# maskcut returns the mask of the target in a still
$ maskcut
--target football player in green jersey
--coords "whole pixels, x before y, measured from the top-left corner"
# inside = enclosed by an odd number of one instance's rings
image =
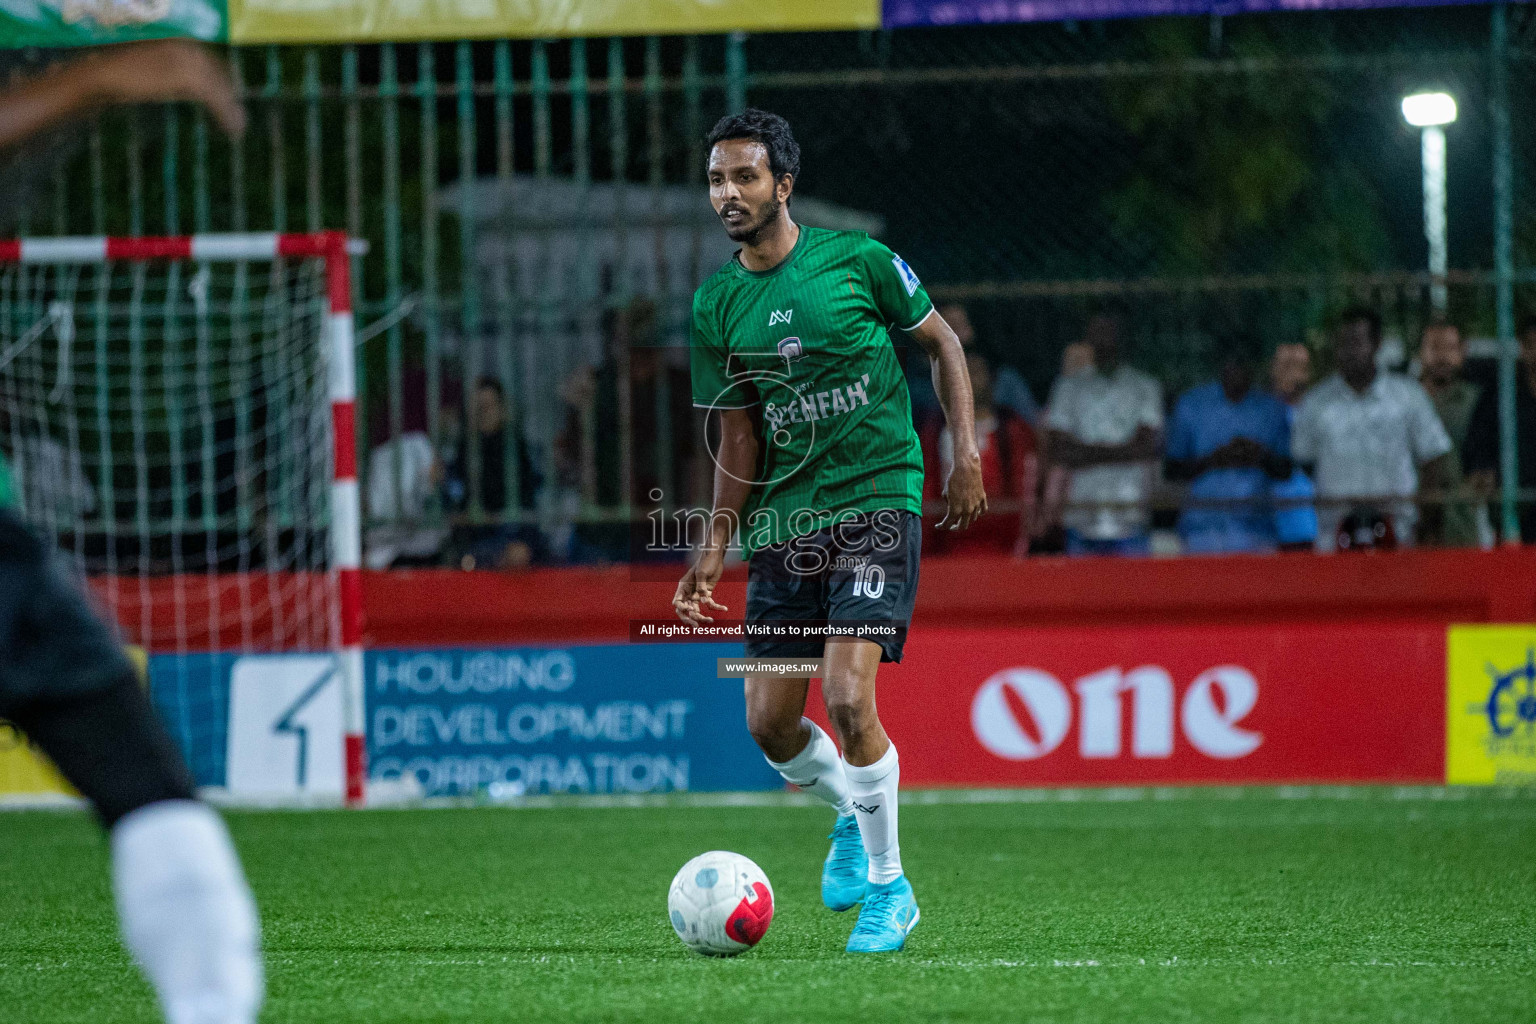
[[[939,528],[964,529],[987,509],[974,433],[971,389],[961,346],[906,262],[862,232],[830,231],[799,225],[790,216],[790,199],[799,171],[799,148],[786,121],[768,112],[749,110],[718,122],[708,138],[710,199],[726,231],[742,249],[695,293],[691,347],[694,401],[719,420],[712,509],[706,540],[675,592],[674,609],[684,620],[702,624],[726,609],[712,597],[731,538],[737,535],[750,562],[746,622],[761,629],[790,623],[828,626],[810,639],[760,633],[745,644],[748,657],[822,658],[823,698],[837,742],[803,715],[810,678],[763,674],[746,677],[748,729],[783,778],[832,805],[838,816],[822,878],[823,901],[835,911],[863,904],[847,948],[856,953],[900,950],[919,916],[913,890],[902,871],[897,833],[898,755],[876,714],[875,681],[881,661],[899,661],[917,588],[923,467],[904,376],[888,332],[903,329],[927,352],[957,454],[945,491],[948,508]]]

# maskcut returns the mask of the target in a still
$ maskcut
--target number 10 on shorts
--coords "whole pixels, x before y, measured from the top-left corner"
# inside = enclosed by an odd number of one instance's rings
[[[870,598],[879,598],[883,592],[885,580],[885,571],[883,567],[877,564],[866,562],[856,567],[853,591],[853,596],[862,596]]]

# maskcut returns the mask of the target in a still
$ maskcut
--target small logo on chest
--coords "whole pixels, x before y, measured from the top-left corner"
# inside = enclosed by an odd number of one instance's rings
[[[769,327],[779,324],[790,325],[794,310],[792,308],[788,310],[776,310],[771,313],[768,323]]]

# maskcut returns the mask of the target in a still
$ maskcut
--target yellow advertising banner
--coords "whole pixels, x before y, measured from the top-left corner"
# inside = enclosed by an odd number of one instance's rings
[[[33,749],[27,740],[10,722],[0,719],[0,798],[18,796],[61,795],[73,792],[47,759]]]
[[[10,796],[75,795],[74,791],[46,758],[32,747],[25,736],[8,721],[0,718],[0,799]],[[141,647],[128,646],[126,652],[138,671],[141,681],[147,681],[147,654]]]
[[[1536,625],[1454,626],[1449,629],[1447,647],[1447,782],[1453,784],[1531,785],[1536,782]]]
[[[238,44],[265,43],[400,41],[459,38],[520,38],[690,34],[748,31],[846,30],[880,27],[880,0],[228,0],[229,40]]]

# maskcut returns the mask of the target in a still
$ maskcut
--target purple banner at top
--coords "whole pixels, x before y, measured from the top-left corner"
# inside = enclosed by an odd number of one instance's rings
[[[1481,2],[1477,0],[883,0],[883,24],[886,28],[1016,22],[1086,20],[1167,15],[1232,15],[1263,12],[1431,6]]]

